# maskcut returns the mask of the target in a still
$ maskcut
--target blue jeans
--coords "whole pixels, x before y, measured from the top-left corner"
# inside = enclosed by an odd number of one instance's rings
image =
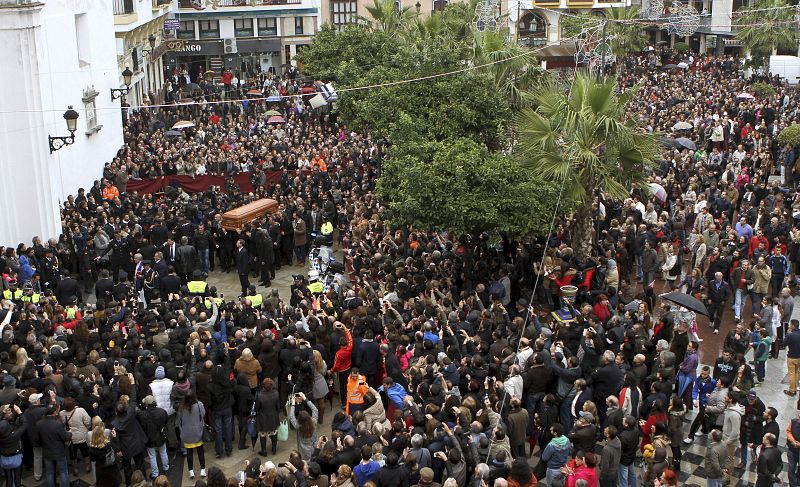
[[[563,475],[561,472],[560,468],[558,469],[549,469],[549,467],[546,471],[546,475],[547,485],[551,487],[553,479],[563,479]]]
[[[738,289],[738,287],[735,291],[734,302],[734,315],[737,320],[740,319],[742,311],[744,307],[749,293],[746,289]]]
[[[158,457],[160,456],[162,465],[165,472],[169,470],[169,459],[167,453],[166,442],[159,447],[148,447],[147,449],[151,470],[151,476],[155,478],[160,474],[158,466]]]
[[[723,487],[723,479],[707,479],[707,487]]]
[[[629,465],[624,465],[620,464],[618,468],[619,476],[619,487],[636,487],[637,485],[636,470],[635,472],[634,462]]]
[[[797,478],[798,460],[800,456],[800,450],[793,448],[787,448],[787,457],[789,465],[788,474],[789,487],[797,487]]]
[[[766,362],[755,361],[755,367],[756,375],[758,379],[763,381],[765,377],[765,368]]]
[[[214,411],[213,414],[214,427],[216,432],[215,443],[215,453],[221,455],[226,452],[232,452],[232,412],[231,408],[227,408],[220,411]],[[223,447],[223,438],[224,440],[224,450]]]
[[[66,456],[55,459],[44,458],[47,486],[50,487],[55,487],[56,484],[55,473],[58,468],[59,480],[60,487],[66,487],[70,486],[67,458]]]
[[[201,267],[201,271],[206,274],[209,272],[210,267],[209,250],[205,249],[206,250],[200,250],[198,251]]]

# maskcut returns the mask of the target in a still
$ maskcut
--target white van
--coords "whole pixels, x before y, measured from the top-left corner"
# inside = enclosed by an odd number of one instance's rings
[[[769,70],[771,75],[779,75],[782,79],[786,79],[790,85],[794,86],[797,85],[800,80],[800,57],[785,55],[772,55],[770,57]]]

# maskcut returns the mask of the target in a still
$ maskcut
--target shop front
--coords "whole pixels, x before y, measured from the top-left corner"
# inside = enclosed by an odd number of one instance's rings
[[[261,71],[266,71],[273,67],[276,72],[280,72],[281,60],[281,41],[277,39],[238,39],[236,43],[236,52],[225,52],[223,40],[207,40],[203,41],[181,40],[166,41],[168,51],[165,55],[165,66],[169,74],[174,73],[176,69],[181,73],[185,68],[192,82],[196,82],[209,70],[214,71],[216,76],[220,75],[223,69],[230,69],[236,72],[238,77],[243,72],[245,77],[254,75]]]

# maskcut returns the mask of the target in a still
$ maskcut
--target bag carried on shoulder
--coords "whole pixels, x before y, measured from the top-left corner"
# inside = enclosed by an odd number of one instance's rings
[[[118,457],[117,457],[116,453],[113,448],[109,445],[106,446],[104,465],[106,467],[110,467],[116,465]]]

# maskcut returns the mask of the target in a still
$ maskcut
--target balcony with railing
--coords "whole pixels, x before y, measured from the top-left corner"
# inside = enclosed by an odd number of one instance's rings
[[[155,10],[159,10],[159,9],[168,7],[172,2],[172,0],[152,0],[152,9]]]
[[[269,7],[270,6],[293,5],[301,4],[303,0],[178,0],[178,9],[214,11],[221,9],[236,8],[245,9]]]

